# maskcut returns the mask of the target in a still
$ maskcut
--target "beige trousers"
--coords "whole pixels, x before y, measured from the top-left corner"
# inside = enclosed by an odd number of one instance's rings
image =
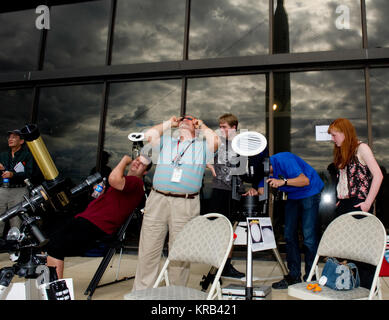
[[[28,191],[26,187],[16,188],[6,188],[0,187],[0,215],[1,215],[13,207],[24,201],[24,195],[27,194],[28,196]],[[17,215],[9,220],[10,224],[10,227],[20,227],[21,223],[21,220]],[[0,222],[0,237],[3,235],[5,224],[4,222]]]
[[[167,233],[169,232],[169,239],[168,246],[171,247],[177,234],[187,222],[200,214],[200,202],[198,194],[194,199],[177,198],[165,196],[154,191],[151,191],[145,206],[139,244],[137,268],[134,283],[132,290],[139,290],[152,287],[158,277],[163,247]],[[177,262],[169,264],[168,275],[170,284],[186,286],[189,278],[190,264],[188,263]]]

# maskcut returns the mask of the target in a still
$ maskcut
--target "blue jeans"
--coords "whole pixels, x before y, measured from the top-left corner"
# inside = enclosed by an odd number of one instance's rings
[[[286,243],[286,256],[289,274],[292,278],[301,278],[301,255],[299,247],[298,230],[300,217],[301,217],[303,237],[303,242],[305,249],[305,274],[308,275],[312,266],[318,247],[318,214],[320,199],[320,193],[307,198],[295,200],[291,199],[287,199],[285,206],[285,224],[284,235]]]

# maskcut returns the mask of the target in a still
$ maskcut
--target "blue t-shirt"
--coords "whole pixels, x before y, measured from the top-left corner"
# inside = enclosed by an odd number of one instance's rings
[[[309,180],[309,185],[303,187],[287,186],[278,187],[278,189],[288,194],[288,199],[303,199],[314,195],[320,193],[324,186],[323,182],[316,171],[309,164],[299,157],[289,152],[281,152],[270,157],[270,163],[273,169],[273,173],[271,177],[279,179],[282,176],[287,179],[297,178],[302,172]],[[264,187],[264,181],[262,180],[257,187]]]

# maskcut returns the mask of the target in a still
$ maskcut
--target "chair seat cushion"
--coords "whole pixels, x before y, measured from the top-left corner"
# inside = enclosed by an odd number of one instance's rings
[[[314,292],[307,289],[307,282],[303,282],[289,286],[288,287],[288,295],[301,299],[310,300],[321,300],[325,299],[330,300],[340,300],[363,299],[367,299],[370,291],[368,289],[360,287],[350,290],[344,291],[340,291],[334,290],[325,286],[321,286],[322,291],[318,292]],[[308,282],[314,284],[318,284],[318,282]]]
[[[180,286],[165,286],[163,287],[152,288],[141,290],[137,290],[124,295],[124,300],[206,300],[208,293],[196,289]]]

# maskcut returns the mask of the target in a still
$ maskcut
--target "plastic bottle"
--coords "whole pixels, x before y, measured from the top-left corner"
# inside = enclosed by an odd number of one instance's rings
[[[3,178],[3,187],[5,188],[9,188],[10,184],[9,178]]]
[[[106,184],[106,178],[103,178],[102,182],[99,183],[96,187],[93,193],[92,192],[92,197],[94,198],[98,198],[101,194]]]

